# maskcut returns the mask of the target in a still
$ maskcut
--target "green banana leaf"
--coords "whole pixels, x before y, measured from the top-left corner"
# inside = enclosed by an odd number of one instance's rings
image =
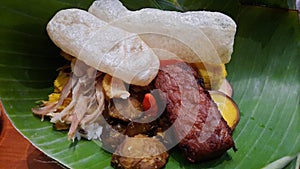
[[[296,158],[300,151],[300,28],[297,11],[287,10],[288,6],[278,6],[282,9],[273,8],[276,1],[256,1],[256,4],[270,5],[270,7],[247,6],[243,4],[246,0],[238,1],[230,0],[226,1],[208,0],[201,1],[191,0],[147,0],[143,1],[133,0],[121,0],[129,9],[139,9],[143,7],[154,7],[163,9],[184,11],[191,10],[203,10],[220,11],[232,17],[236,22],[238,26],[231,63],[227,64],[228,78],[234,89],[234,99],[242,112],[240,122],[236,128],[233,135],[238,151],[234,152],[230,150],[218,159],[196,164],[190,164],[184,160],[179,150],[173,150],[166,168],[171,169],[194,168],[258,168],[266,167],[298,168],[299,162]],[[70,168],[110,168],[111,155],[100,148],[98,144],[92,141],[81,140],[77,142],[67,141],[67,132],[55,131],[48,120],[42,121],[31,113],[31,108],[36,106],[36,101],[46,99],[53,89],[52,85],[57,73],[56,69],[65,63],[58,53],[59,49],[53,45],[46,33],[45,28],[48,21],[58,10],[73,7],[87,9],[93,0],[0,0],[0,98],[5,108],[9,118],[18,131],[44,153]],[[288,4],[293,1],[286,0],[278,4]],[[267,165],[275,161],[272,165]]]
[[[294,0],[240,0],[241,3],[251,5],[264,5],[270,7],[275,7],[289,9],[296,9],[296,1]]]

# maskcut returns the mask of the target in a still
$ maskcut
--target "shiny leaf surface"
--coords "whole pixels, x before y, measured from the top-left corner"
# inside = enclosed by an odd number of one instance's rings
[[[227,66],[228,72],[228,78],[234,89],[234,99],[242,112],[240,122],[234,132],[234,137],[238,150],[235,154],[232,150],[215,160],[197,164],[190,164],[183,159],[179,150],[175,149],[171,151],[171,157],[166,167],[167,169],[196,168],[261,168],[276,160],[286,156],[294,156],[300,152],[300,70],[299,66],[300,60],[300,34],[298,16],[298,12],[268,8],[243,5],[236,1],[221,1],[171,0],[151,0],[143,1],[121,0],[131,9],[139,9],[143,7],[154,7],[163,9],[184,11],[191,10],[204,10],[219,11],[229,15],[236,21],[238,27],[232,60]],[[1,0],[0,11],[0,96],[9,117],[17,129],[29,140],[42,151],[66,166],[73,168],[110,168],[111,155],[100,148],[95,142],[82,140],[74,143],[67,140],[67,133],[54,130],[46,118],[44,122],[31,113],[31,108],[36,106],[36,101],[46,99],[48,94],[52,92],[52,83],[57,73],[56,69],[65,63],[58,54],[59,49],[54,46],[46,34],[45,27],[50,18],[60,9],[75,7],[87,9],[93,0],[30,0],[26,1],[14,0],[7,1]],[[286,167],[295,169],[296,159]]]

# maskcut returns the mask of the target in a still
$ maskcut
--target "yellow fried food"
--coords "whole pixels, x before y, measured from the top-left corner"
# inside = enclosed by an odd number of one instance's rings
[[[238,123],[240,118],[240,112],[238,107],[232,99],[221,92],[215,91],[210,91],[210,94],[213,100],[217,105],[220,112],[221,112],[222,116],[227,123],[229,127],[233,130]]]
[[[61,69],[57,77],[54,82],[54,92],[48,95],[48,101],[45,102],[53,103],[58,102],[59,98],[60,98],[61,92],[64,86],[65,86],[69,79],[69,73],[67,73],[62,70]],[[58,109],[58,111],[62,110],[70,103],[71,99],[71,97],[69,97],[65,99],[62,105]]]
[[[62,70],[61,70],[58,75],[54,82],[54,93],[60,93],[67,82],[68,82],[69,78],[69,73],[66,73]]]
[[[192,65],[198,72],[203,79],[204,80],[204,84],[206,89],[214,90],[218,90],[221,85],[225,79],[227,75],[226,69],[224,64],[220,64],[196,63],[192,64]]]

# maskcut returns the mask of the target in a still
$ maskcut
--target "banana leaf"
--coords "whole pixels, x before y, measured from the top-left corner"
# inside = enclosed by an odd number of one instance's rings
[[[262,5],[270,7],[284,8],[287,9],[296,9],[296,1],[294,0],[240,0],[241,3],[251,5]]]
[[[240,2],[232,0],[225,1],[209,0],[198,1],[194,0],[148,0],[144,1],[132,0],[121,0],[127,7],[133,10],[148,7],[182,11],[193,10],[201,10],[220,11],[232,17],[238,26],[231,63],[227,64],[228,78],[234,89],[234,98],[241,111],[241,119],[233,134],[238,152],[230,150],[218,159],[201,163],[191,164],[184,160],[179,150],[175,149],[171,152],[171,156],[167,164],[166,169],[199,168],[260,168],[264,167],[275,168],[298,168],[299,163],[300,141],[300,28],[297,11],[282,9],[287,6],[274,5],[273,1],[258,1],[266,7],[244,4],[244,0]],[[66,166],[72,168],[110,168],[111,154],[106,152],[94,141],[81,140],[76,142],[67,141],[67,133],[55,130],[47,119],[42,122],[40,118],[32,115],[31,108],[36,106],[36,101],[47,99],[47,95],[53,91],[53,81],[57,74],[57,69],[66,63],[59,55],[59,49],[51,42],[46,33],[45,28],[48,21],[58,10],[66,8],[78,8],[87,9],[93,0],[29,0],[25,1],[17,0],[0,0],[0,98],[5,108],[8,116],[17,130],[35,146],[49,156]],[[293,1],[281,1],[280,4],[288,4]],[[281,8],[271,8],[277,6]]]

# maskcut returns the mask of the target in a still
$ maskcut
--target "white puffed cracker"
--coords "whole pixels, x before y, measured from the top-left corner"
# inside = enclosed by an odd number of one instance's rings
[[[152,50],[140,38],[136,33],[131,33],[119,28],[110,25],[86,11],[78,9],[66,9],[58,12],[50,21],[47,26],[47,32],[54,43],[65,52],[85,62],[86,64],[120,79],[128,83],[143,86],[149,84],[155,77],[159,68],[159,59]]]

